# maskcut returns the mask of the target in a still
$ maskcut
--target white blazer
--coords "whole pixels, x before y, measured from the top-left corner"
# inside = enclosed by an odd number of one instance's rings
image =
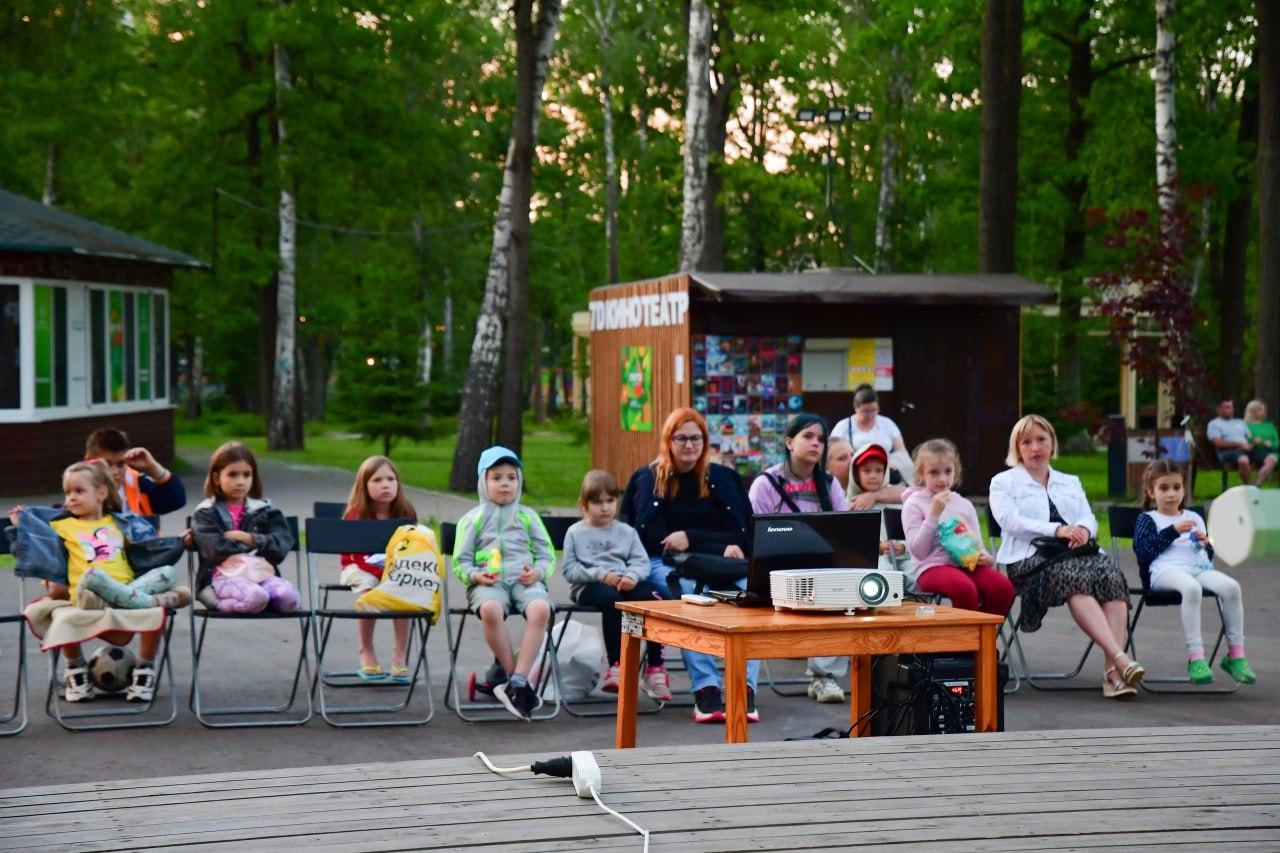
[[[1000,547],[996,556],[997,563],[1004,565],[1016,563],[1033,554],[1032,539],[1039,536],[1054,536],[1058,525],[1049,521],[1049,499],[1053,502],[1066,524],[1084,526],[1096,537],[1098,524],[1078,477],[1050,469],[1047,488],[1035,481],[1021,464],[994,476],[990,482],[989,497],[991,512],[1002,531]]]

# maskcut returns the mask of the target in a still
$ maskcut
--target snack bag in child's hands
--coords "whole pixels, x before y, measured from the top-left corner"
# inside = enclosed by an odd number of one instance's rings
[[[431,612],[433,624],[441,611],[442,581],[440,571],[442,556],[433,531],[424,525],[403,525],[396,530],[388,544],[382,578],[378,586],[360,595],[355,601],[355,609],[364,612]]]
[[[976,569],[981,553],[981,545],[979,540],[959,518],[947,518],[939,524],[938,531],[940,544],[957,566],[962,566],[971,572]]]
[[[501,577],[503,573],[502,566],[502,556],[499,548],[479,550],[475,552],[475,564],[477,571]]]
[[[244,578],[253,583],[260,583],[268,578],[276,575],[274,567],[265,559],[255,554],[233,554],[215,568],[215,575],[227,578],[236,577]]]

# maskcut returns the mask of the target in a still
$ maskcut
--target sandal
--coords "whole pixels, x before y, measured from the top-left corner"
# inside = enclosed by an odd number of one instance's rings
[[[374,665],[361,667],[357,672],[358,677],[363,681],[369,682],[374,681],[381,681],[388,678],[381,665],[375,664]]]
[[[1116,699],[1130,698],[1136,696],[1137,692],[1136,688],[1124,682],[1116,683],[1110,680],[1111,674],[1116,673],[1118,668],[1113,666],[1105,671],[1104,675],[1102,691],[1105,698]]]
[[[393,664],[389,668],[390,676],[390,681],[399,684],[409,684],[411,681],[410,672],[407,666],[401,666]]]
[[[1130,687],[1135,687],[1141,682],[1145,675],[1145,668],[1138,662],[1131,659],[1129,664],[1122,669],[1121,674],[1125,684]],[[1124,651],[1120,651],[1113,656],[1112,661],[1114,665],[1113,669],[1119,668],[1119,663],[1118,658],[1128,656]]]

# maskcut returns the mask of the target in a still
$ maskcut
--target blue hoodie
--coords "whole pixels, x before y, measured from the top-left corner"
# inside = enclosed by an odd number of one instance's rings
[[[512,451],[500,445],[484,450],[477,465],[479,505],[461,518],[458,523],[452,562],[454,572],[464,584],[471,585],[482,568],[477,566],[476,552],[498,550],[501,555],[502,574],[505,579],[514,579],[527,564],[542,572],[542,581],[549,579],[555,567],[555,552],[540,515],[520,504],[523,486],[523,472],[518,456]],[[489,499],[486,486],[486,475],[489,469],[503,462],[514,464],[517,471],[517,493],[509,504],[499,506]]]

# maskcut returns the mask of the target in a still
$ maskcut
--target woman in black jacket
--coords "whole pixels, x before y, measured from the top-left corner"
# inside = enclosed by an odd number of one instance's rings
[[[736,471],[708,460],[709,438],[705,420],[692,408],[678,408],[669,415],[662,428],[662,444],[654,461],[632,474],[624,496],[623,507],[637,530],[651,560],[650,581],[661,590],[668,590],[667,576],[673,569],[662,557],[679,552],[707,554],[740,559],[745,558],[751,512],[746,490]],[[694,696],[693,720],[703,723],[724,721],[723,682],[713,656],[684,650],[683,657],[691,679]],[[754,702],[759,661],[747,661],[748,720],[755,722],[761,718]],[[680,579],[682,592],[694,592],[693,581]],[[745,589],[745,576],[738,585]]]

